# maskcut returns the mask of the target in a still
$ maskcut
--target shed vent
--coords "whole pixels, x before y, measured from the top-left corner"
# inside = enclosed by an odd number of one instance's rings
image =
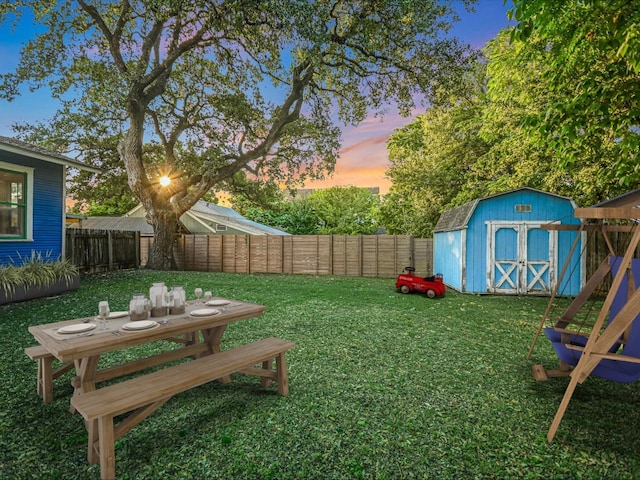
[[[227,231],[227,225],[220,224],[216,224],[216,231]]]
[[[516,204],[515,207],[515,212],[522,213],[526,213],[531,212],[532,209],[530,204]]]

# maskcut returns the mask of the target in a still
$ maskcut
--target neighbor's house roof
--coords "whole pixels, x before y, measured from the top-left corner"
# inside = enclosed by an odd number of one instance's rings
[[[88,217],[82,221],[82,228],[85,229],[111,230],[128,231],[137,231],[144,235],[153,235],[154,233],[152,226],[148,223],[144,217]]]
[[[602,219],[606,218],[611,219],[630,219],[636,222],[640,222],[640,189],[636,189],[625,193],[619,196],[585,208],[577,208],[575,214],[577,218],[594,219]]]
[[[625,193],[611,199],[606,200],[600,203],[594,205],[589,208],[606,207],[623,207],[636,208],[640,207],[640,189],[636,189]]]
[[[224,225],[235,230],[239,230],[251,235],[290,235],[279,229],[264,225],[246,218],[231,208],[206,202],[201,200],[194,205],[187,214],[192,216],[204,223],[214,234],[216,230],[216,224]]]
[[[219,234],[223,233],[232,234],[267,235],[290,235],[281,230],[252,221],[230,208],[214,204],[200,200],[187,212],[180,217],[180,221],[185,230],[193,234]],[[145,216],[145,212],[141,204],[139,205],[126,214],[124,218],[137,218],[142,220],[146,223]]]
[[[435,226],[432,232],[441,232],[458,230],[466,227],[470,220],[479,203],[483,201],[505,195],[524,190],[541,193],[542,194],[564,199],[571,200],[570,198],[528,187],[525,187],[473,200],[457,207],[452,208],[443,212]]]
[[[63,165],[88,171],[95,173],[101,173],[101,170],[97,168],[55,152],[50,151],[41,147],[9,137],[0,136],[0,150],[1,150],[49,162]]]

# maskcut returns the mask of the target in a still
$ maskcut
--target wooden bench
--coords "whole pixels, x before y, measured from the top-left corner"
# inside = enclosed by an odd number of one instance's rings
[[[53,380],[57,378],[73,368],[74,368],[73,362],[69,362],[54,370],[53,367],[54,356],[50,353],[41,345],[25,348],[25,352],[31,360],[37,360],[38,364],[37,377],[37,393],[43,397],[44,403],[50,403],[53,399]]]
[[[233,373],[241,373],[259,375],[263,386],[268,387],[272,381],[276,381],[279,395],[288,395],[288,384],[285,352],[294,347],[294,343],[275,338],[267,338],[256,342],[206,356],[131,379],[73,397],[71,401],[72,405],[85,419],[88,432],[88,450],[87,455],[89,463],[100,462],[102,479],[115,479],[115,442],[175,395],[179,393],[217,379],[226,377]],[[132,411],[116,425],[113,418]],[[275,371],[272,367],[275,359]]]

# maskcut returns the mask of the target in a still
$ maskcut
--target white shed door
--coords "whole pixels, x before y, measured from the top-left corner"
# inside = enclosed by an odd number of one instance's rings
[[[488,267],[487,278],[487,290],[492,293],[515,294],[550,294],[555,286],[557,266],[556,251],[557,235],[555,231],[543,230],[540,223],[513,223],[487,222],[487,263]]]

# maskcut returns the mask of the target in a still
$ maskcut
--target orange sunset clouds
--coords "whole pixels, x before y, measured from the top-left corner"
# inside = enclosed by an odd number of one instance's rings
[[[414,119],[415,115],[405,118],[396,113],[390,113],[383,118],[369,117],[359,125],[355,127],[351,126],[343,128],[342,147],[339,152],[339,158],[333,175],[322,181],[310,181],[305,184],[305,188],[324,188],[336,186],[379,187],[381,194],[386,194],[391,186],[390,181],[384,176],[388,166],[386,142],[394,130],[409,123]]]

